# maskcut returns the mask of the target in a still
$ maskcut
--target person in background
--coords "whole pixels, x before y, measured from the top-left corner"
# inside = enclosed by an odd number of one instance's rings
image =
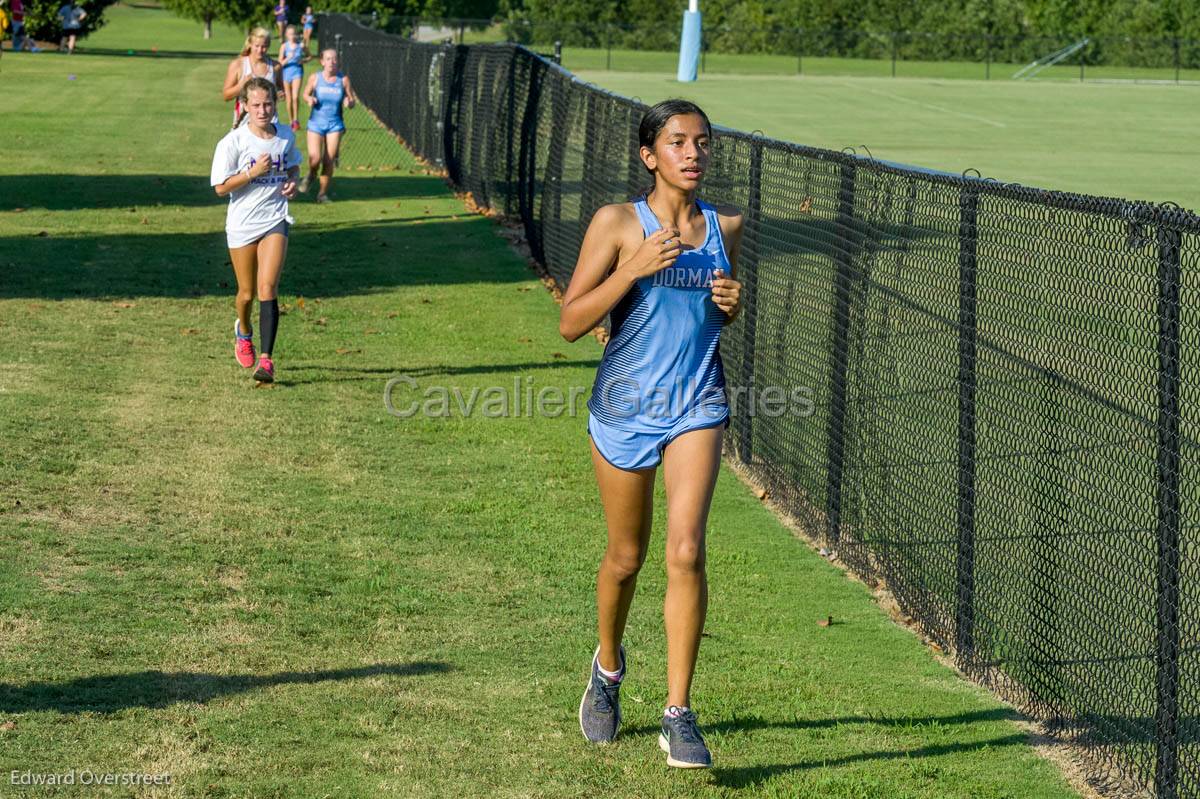
[[[58,13],[62,27],[62,38],[59,45],[59,51],[62,51],[65,42],[68,54],[73,54],[78,36],[82,28],[82,22],[87,16],[87,12],[80,6],[72,2],[67,2],[60,7]]]
[[[221,95],[225,101],[235,100],[234,127],[240,124],[244,110],[240,97],[244,86],[254,77],[263,77],[276,84],[277,92],[282,92],[283,88],[281,66],[269,57],[270,40],[269,31],[261,27],[256,27],[250,31],[239,55],[230,62]]]
[[[282,78],[285,94],[285,100],[291,122],[290,126],[292,131],[299,130],[299,99],[304,68],[302,63],[309,59],[308,51],[300,41],[295,25],[287,25],[286,30],[286,40],[282,43],[279,55],[279,61],[282,67]]]
[[[284,37],[285,28],[287,24],[288,6],[286,0],[278,0],[273,9],[274,18],[278,29],[278,37],[281,41]]]
[[[315,22],[315,16],[311,5],[306,7],[306,10],[301,20],[303,27],[303,43],[306,50],[310,49],[310,43],[314,28]]]
[[[309,77],[304,93],[304,99],[311,109],[307,124],[307,147],[309,155],[309,173],[300,181],[299,192],[304,194],[320,168],[318,195],[316,199],[317,203],[329,203],[329,189],[346,128],[343,119],[343,109],[353,108],[357,101],[349,78],[339,71],[338,52],[331,47],[321,52],[322,70]]]
[[[11,18],[12,34],[13,39],[12,48],[13,51],[20,51],[24,49],[25,45],[24,24],[25,12],[23,0],[9,0],[8,4]],[[30,51],[36,51],[37,47],[33,47]]]

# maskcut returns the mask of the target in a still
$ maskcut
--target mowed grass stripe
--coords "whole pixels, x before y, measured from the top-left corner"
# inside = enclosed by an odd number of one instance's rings
[[[91,58],[71,64],[109,112],[76,119],[68,141],[58,121],[24,115],[61,79],[58,62],[5,58],[27,88],[1,126],[22,118],[28,158],[4,163],[0,185],[20,187],[22,197],[0,204],[0,423],[6,444],[0,463],[0,545],[6,553],[0,614],[0,715],[17,726],[4,732],[0,768],[40,772],[162,770],[176,777],[163,796],[493,795],[561,797],[617,792],[633,796],[1069,796],[1061,777],[1028,748],[1003,706],[935,661],[852,584],[788,534],[728,472],[720,476],[710,532],[711,615],[695,695],[719,764],[710,774],[671,774],[653,742],[664,692],[661,534],[655,538],[631,622],[625,738],[601,751],[584,745],[573,718],[593,638],[592,578],[603,546],[603,520],[587,455],[584,418],[393,418],[382,405],[386,380],[407,374],[424,387],[588,386],[601,351],[591,340],[568,346],[556,335],[556,308],[486,219],[467,215],[441,183],[419,170],[342,174],[329,208],[301,201],[283,285],[278,387],[256,391],[229,357],[232,285],[221,236],[224,208],[208,195],[206,172],[228,112],[216,99],[220,62]],[[153,91],[131,104],[152,62],[154,79],[188,94],[184,101]],[[828,614],[842,622],[824,630],[814,623]]]

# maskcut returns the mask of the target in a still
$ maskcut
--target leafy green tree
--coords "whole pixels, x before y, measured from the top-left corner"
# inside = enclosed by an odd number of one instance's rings
[[[57,12],[63,4],[60,0],[27,0],[24,4],[26,13],[25,20],[27,34],[36,39],[48,41],[58,41],[61,36],[61,20]],[[77,4],[86,12],[80,32],[81,38],[104,25],[104,9],[117,0],[86,0]]]
[[[203,26],[203,39],[210,39],[212,35],[212,21],[225,19],[225,12],[229,4],[223,0],[161,0],[164,6],[179,16],[201,22]]]

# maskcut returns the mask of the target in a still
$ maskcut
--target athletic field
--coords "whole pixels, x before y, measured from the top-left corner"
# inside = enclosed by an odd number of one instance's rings
[[[603,548],[603,519],[587,454],[584,413],[533,417],[524,405],[500,418],[463,410],[472,392],[588,388],[602,350],[591,338],[568,346],[557,334],[557,307],[489,220],[468,213],[443,184],[401,153],[393,170],[366,170],[354,151],[372,122],[355,113],[330,207],[299,201],[282,288],[276,386],[257,390],[232,359],[233,278],[223,243],[224,206],[206,185],[212,150],[231,113],[218,97],[225,59],[4,54],[3,76],[14,85],[0,133],[21,156],[0,161],[0,571],[0,775],[169,773],[172,784],[133,792],[143,796],[858,797],[1063,797],[1075,795],[995,698],[959,678],[876,606],[869,593],[795,539],[729,471],[722,472],[710,519],[710,615],[693,698],[717,764],[709,773],[668,771],[655,742],[665,686],[661,533],[656,534],[631,617],[623,735],[612,747],[585,744],[574,717],[594,644],[593,575]],[[112,49],[153,38],[163,12],[123,10],[103,33]],[[385,386],[402,377],[392,405],[448,394],[447,414],[398,418],[385,407]],[[126,796],[130,788],[76,785],[49,795]],[[48,795],[47,788],[5,786],[7,795]]]
[[[1196,86],[882,78],[706,75],[693,84],[679,84],[673,74],[582,71],[580,77],[607,89],[651,103],[676,95],[698,102],[717,124],[748,131],[759,130],[769,137],[836,150],[852,146],[862,155],[957,173],[973,168],[986,177],[1044,188],[1157,202],[1171,201],[1187,208],[1200,208],[1200,186],[1186,165],[1200,157],[1200,139],[1193,134],[1200,123],[1200,90]]]

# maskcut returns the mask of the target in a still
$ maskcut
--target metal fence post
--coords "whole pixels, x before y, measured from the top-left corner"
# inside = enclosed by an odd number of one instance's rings
[[[335,35],[335,49],[338,55],[339,63],[342,59],[342,41],[343,35],[339,33]]]
[[[1178,723],[1180,563],[1179,537],[1181,500],[1180,495],[1180,433],[1179,400],[1181,383],[1180,366],[1180,314],[1181,232],[1160,224],[1157,237],[1159,250],[1158,343],[1157,490],[1157,696],[1155,716],[1155,794],[1158,799],[1175,799],[1178,791],[1179,727]]]
[[[857,232],[854,210],[856,174],[857,168],[853,162],[842,162],[837,226],[847,241],[847,246],[839,249],[836,255],[836,272],[834,279],[833,345],[830,356],[831,392],[827,452],[828,469],[826,498],[827,538],[830,544],[836,544],[840,540],[842,501],[842,488],[846,427],[846,386],[849,361],[849,347],[852,286],[854,280]]]
[[[891,77],[896,78],[896,65],[898,50],[898,38],[899,34],[897,32],[893,32],[891,36],[892,47],[891,56]]]
[[[1178,85],[1180,81],[1181,58],[1180,55],[1180,41],[1177,37],[1173,39],[1173,51],[1174,59],[1175,81]]]
[[[605,32],[606,62],[606,70],[611,71],[612,55],[612,25],[610,24],[606,25]]]
[[[959,399],[958,476],[955,638],[955,654],[959,667],[968,672],[974,658],[974,613],[976,446],[977,264],[977,230],[978,192],[974,186],[963,187],[960,199],[959,252],[959,283],[960,295],[958,336],[959,362],[958,377]]]
[[[736,408],[735,424],[739,425],[738,448],[739,457],[743,463],[751,464],[753,455],[753,423],[755,403],[754,367],[757,330],[757,301],[758,267],[761,243],[761,190],[763,143],[756,139],[751,142],[746,227],[747,236],[740,260],[741,268],[739,272],[745,296],[742,359],[740,374],[740,387],[744,390],[740,401],[747,404]]]

